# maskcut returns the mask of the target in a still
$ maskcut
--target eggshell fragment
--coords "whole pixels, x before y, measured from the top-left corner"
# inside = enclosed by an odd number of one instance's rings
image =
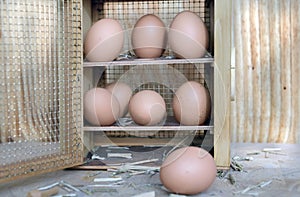
[[[175,53],[176,57],[181,58],[199,58],[204,56],[207,51],[209,39],[207,28],[202,20],[198,15],[193,12],[189,11],[183,11],[177,14],[171,23],[168,35],[170,48]]]
[[[204,123],[207,119],[209,117],[211,104],[210,97],[208,90],[201,84],[195,81],[188,81],[180,86],[176,91],[173,99],[172,106],[175,118],[179,122],[184,125],[196,126]]]
[[[147,14],[147,15],[142,16],[136,23],[133,29],[131,38],[133,49],[136,56],[142,58],[156,58],[161,56],[164,51],[166,47],[167,39],[167,31],[165,26],[163,22],[160,18],[155,15],[151,14]]]
[[[101,126],[105,126],[113,124],[117,119],[119,115],[120,111],[120,109],[119,104],[116,98],[107,90],[103,88],[93,88],[85,93],[84,98],[84,116],[86,120],[90,123],[94,125]]]
[[[93,24],[87,33],[84,45],[84,51],[86,55],[86,59],[89,61],[93,61],[97,62],[102,61],[111,61],[115,59],[119,55],[123,48],[124,39],[124,35],[122,27],[118,21],[113,19],[102,19]]]
[[[160,169],[160,179],[163,185],[171,192],[180,194],[191,195],[199,193],[204,191],[209,188],[214,181],[216,177],[216,173],[217,171],[215,162],[212,156],[205,150],[201,148],[197,147],[190,146],[188,147],[181,148],[172,152],[163,162]]]
[[[130,87],[126,84],[121,82],[114,82],[116,83],[112,83],[106,86],[106,89],[110,91],[114,97],[118,100],[120,107],[120,112],[119,117],[122,117],[127,114],[128,110],[128,106],[130,99],[132,95],[132,91]]]
[[[166,105],[164,100],[159,93],[156,92],[151,90],[143,90],[133,95],[134,96],[130,99],[129,106],[129,112],[132,118],[137,124],[144,125],[155,125],[161,122],[164,118],[166,114]]]

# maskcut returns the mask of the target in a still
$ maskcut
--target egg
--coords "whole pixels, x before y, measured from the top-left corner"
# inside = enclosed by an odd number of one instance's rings
[[[175,17],[172,21],[170,25],[168,37],[169,38],[168,43],[169,41],[170,48],[175,54],[176,57],[181,58],[199,58],[204,56],[207,51],[209,39],[208,31],[207,28],[202,20],[198,15],[193,12],[189,11],[183,11],[178,14]]]
[[[207,119],[209,117],[211,104],[210,97],[208,90],[201,84],[195,81],[188,81],[183,84],[177,89],[173,98],[172,104],[172,108],[174,113],[175,119],[179,122],[184,125],[194,126],[203,124]]]
[[[129,112],[134,122],[140,125],[156,125],[162,121],[165,117],[166,113],[166,104],[164,100],[160,94],[152,90],[143,90],[133,95],[129,103]]]
[[[160,168],[160,179],[163,185],[171,192],[179,194],[191,195],[199,193],[204,191],[208,189],[213,183],[216,177],[217,170],[215,162],[212,156],[205,150],[199,147],[189,146],[187,147],[179,148],[169,154],[162,164]]]
[[[142,58],[156,58],[161,56],[164,51],[166,47],[167,41],[167,30],[164,23],[163,22],[160,18],[155,15],[151,14],[148,14],[143,16],[138,20],[134,26],[132,33],[131,39],[133,50],[136,56]]]
[[[118,21],[113,19],[101,19],[92,25],[92,26],[87,33],[84,45],[84,51],[86,55],[86,59],[89,61],[93,61],[97,62],[104,61],[111,61],[118,57],[123,48],[124,40],[124,35],[122,27]]]
[[[115,83],[108,84],[106,87],[107,90],[111,92],[114,97],[118,100],[120,108],[120,112],[119,117],[122,117],[128,113],[128,106],[130,99],[132,95],[132,91],[130,87],[130,86],[125,83],[121,82],[113,82]]]
[[[112,125],[117,119],[119,115],[120,111],[120,109],[119,104],[117,100],[107,89],[101,88],[93,88],[85,93],[83,99],[84,117],[90,124],[100,126],[105,126]]]

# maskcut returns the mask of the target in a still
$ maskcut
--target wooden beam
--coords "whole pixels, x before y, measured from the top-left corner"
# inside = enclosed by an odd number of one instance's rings
[[[230,112],[230,87],[231,47],[231,0],[224,0],[222,1],[215,1],[214,8],[215,16],[214,27],[215,31],[214,38],[214,54],[215,58],[214,73],[214,82],[215,86],[214,93],[214,115],[215,113],[214,122],[214,156],[217,166],[222,167],[229,168],[230,164],[230,118],[229,120]]]

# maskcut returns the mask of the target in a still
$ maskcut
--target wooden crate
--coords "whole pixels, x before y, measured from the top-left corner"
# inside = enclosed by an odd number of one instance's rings
[[[166,102],[168,117],[163,126],[144,126],[130,125],[124,126],[117,121],[116,125],[108,126],[93,126],[85,122],[83,127],[84,139],[84,144],[87,151],[92,149],[96,146],[111,145],[134,146],[146,145],[155,146],[177,145],[188,136],[193,135],[195,140],[200,143],[198,145],[213,151],[218,168],[229,168],[230,162],[229,146],[230,146],[229,136],[230,76],[230,36],[231,6],[230,1],[217,2],[215,6],[213,1],[194,1],[190,0],[184,1],[173,0],[163,1],[128,1],[124,0],[90,1],[83,1],[83,38],[85,38],[87,32],[93,23],[103,18],[113,18],[118,20],[121,24],[125,33],[125,42],[123,52],[125,54],[132,51],[130,37],[131,31],[136,21],[142,16],[149,13],[159,16],[168,28],[175,15],[184,10],[189,10],[198,14],[204,21],[209,31],[210,37],[210,44],[208,53],[204,58],[194,59],[176,59],[162,60],[136,59],[132,61],[92,62],[84,61],[83,66],[83,93],[95,87],[103,87],[112,82],[120,81],[129,84],[134,92],[146,89],[154,90],[160,93]],[[202,84],[209,90],[212,101],[212,112],[209,120],[204,125],[198,126],[184,126],[176,124],[172,119],[173,113],[171,108],[171,104],[174,92],[183,81],[174,72],[174,70],[185,76],[187,80],[195,80]],[[165,52],[165,56],[169,54],[168,47]],[[186,144],[195,142],[193,139]],[[134,83],[143,84],[143,86],[139,86]]]
[[[218,168],[229,168],[230,160],[229,147],[230,65],[231,27],[231,1],[225,0],[216,2],[214,6],[209,7],[214,2],[178,0],[162,1],[88,0],[42,1],[44,0],[12,1],[3,0],[0,4],[0,63],[2,70],[0,74],[0,117],[1,121],[0,132],[0,155],[1,159],[0,182],[11,180],[21,177],[25,177],[78,165],[83,163],[86,152],[96,146],[110,144],[126,146],[149,145],[176,145],[181,142],[183,136],[194,136],[200,140],[200,145],[213,148],[213,152]],[[173,124],[154,127],[129,126],[125,127],[93,127],[85,124],[83,114],[83,93],[96,85],[104,84],[117,77],[116,70],[121,73],[137,64],[141,73],[146,66],[154,71],[158,68],[167,72],[175,68],[185,75],[189,79],[195,79],[207,87],[211,94],[213,106],[210,118],[205,125],[193,127],[173,125]],[[209,54],[205,58],[185,60],[173,59],[160,61],[146,60],[139,60],[134,63],[117,61],[103,63],[84,62],[83,47],[83,41],[87,31],[95,21],[109,16],[120,17],[121,23],[130,29],[138,18],[147,12],[158,13],[168,26],[173,17],[183,9],[189,9],[199,14],[207,24],[211,35]],[[170,101],[172,94],[169,87],[165,87],[155,83],[149,83],[141,88],[160,90],[165,99]],[[133,16],[129,17],[135,8],[139,10]],[[169,106],[168,113],[172,118],[172,112]],[[134,5],[133,10],[128,11],[129,7]],[[107,76],[103,78],[99,81],[99,76]],[[124,45],[129,47],[129,41]]]

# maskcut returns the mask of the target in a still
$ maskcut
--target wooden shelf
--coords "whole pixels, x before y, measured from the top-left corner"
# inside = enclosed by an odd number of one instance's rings
[[[155,131],[159,130],[166,131],[185,131],[204,130],[209,130],[212,132],[214,131],[212,131],[214,127],[212,126],[84,126],[83,129],[85,131],[123,131],[121,130],[128,131]]]
[[[190,126],[180,125],[179,123],[175,121],[173,117],[168,117],[166,121],[163,125],[153,126],[141,126],[131,122],[131,123],[124,125],[126,124],[121,124],[118,122],[111,126],[95,126],[89,125],[86,122],[84,128],[83,126],[83,131],[197,131],[202,131],[200,130],[211,131],[208,133],[213,134],[213,132],[214,126],[210,125]]]
[[[209,55],[208,55],[203,58],[191,59],[170,59],[166,58],[148,59],[141,59],[135,58],[133,59],[119,60],[108,62],[90,62],[84,61],[83,66],[84,67],[88,68],[89,67],[99,67],[116,66],[145,65],[152,65],[171,64],[188,64],[186,63],[193,64],[199,64],[210,63],[211,66],[213,66],[214,58]]]

